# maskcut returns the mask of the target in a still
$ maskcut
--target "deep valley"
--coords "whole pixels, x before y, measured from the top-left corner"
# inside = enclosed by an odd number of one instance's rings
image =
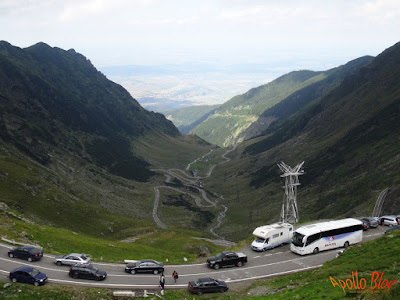
[[[318,220],[370,216],[380,193],[388,189],[380,214],[398,214],[400,210],[400,72],[400,44],[395,44],[375,57],[367,56],[355,59],[341,66],[324,71],[299,70],[288,73],[265,85],[253,88],[219,106],[188,108],[163,114],[147,111],[121,86],[109,80],[85,57],[72,49],[68,51],[41,43],[21,49],[1,40],[0,45],[0,214],[2,237],[29,244],[39,244],[50,254],[78,251],[91,254],[93,260],[119,263],[128,257],[164,260],[167,256],[169,263],[198,262],[206,256],[228,248],[238,249],[247,243],[255,227],[280,221],[284,182],[277,164],[282,161],[292,166],[305,161],[297,196],[301,224]]]

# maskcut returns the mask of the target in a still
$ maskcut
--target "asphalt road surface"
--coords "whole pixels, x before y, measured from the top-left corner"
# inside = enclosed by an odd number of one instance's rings
[[[210,277],[231,283],[269,277],[303,271],[320,267],[324,263],[335,258],[337,254],[342,248],[332,250],[304,256],[300,256],[290,251],[289,245],[285,245],[265,252],[255,252],[251,250],[249,244],[247,247],[241,251],[248,255],[248,262],[242,267],[225,268],[217,270],[211,269],[207,267],[206,263],[197,264],[175,265],[166,265],[164,274],[166,278],[166,289],[177,288],[187,288],[188,281],[203,277]],[[13,258],[9,258],[7,252],[12,246],[0,243],[0,273],[7,276],[12,269],[25,265],[32,266],[47,274],[50,283],[64,285],[72,285],[109,288],[116,289],[153,289],[158,287],[159,275],[147,274],[138,274],[132,275],[125,272],[123,264],[92,262],[94,266],[107,272],[107,278],[103,281],[98,281],[75,279],[68,276],[69,266],[56,266],[54,263],[54,256],[46,254],[39,262],[29,262],[24,260]],[[363,233],[363,241],[367,241],[382,236],[387,227],[380,226],[376,229],[371,229]],[[172,277],[172,273],[175,269],[179,275],[178,282],[175,284]],[[75,250],[79,253],[79,248]]]

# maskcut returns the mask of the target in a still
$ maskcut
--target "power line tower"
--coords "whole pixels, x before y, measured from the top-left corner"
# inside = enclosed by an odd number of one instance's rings
[[[297,165],[293,168],[287,165],[283,162],[279,163],[278,166],[283,173],[281,177],[285,178],[285,193],[282,206],[281,217],[281,221],[293,224],[299,222],[299,217],[297,203],[297,188],[300,184],[298,179],[298,175],[299,176],[304,174],[304,170],[300,170],[304,164],[304,160],[303,162]]]

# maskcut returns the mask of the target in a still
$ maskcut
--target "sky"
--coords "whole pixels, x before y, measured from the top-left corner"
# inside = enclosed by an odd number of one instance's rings
[[[97,67],[121,65],[151,65],[185,63],[224,64],[253,64],[290,65],[295,61],[306,69],[321,70],[336,66],[363,55],[377,55],[400,40],[400,0],[338,0],[332,1],[308,0],[133,0],[0,0],[0,39],[22,48],[30,46],[40,41],[67,50],[72,48],[86,56]]]

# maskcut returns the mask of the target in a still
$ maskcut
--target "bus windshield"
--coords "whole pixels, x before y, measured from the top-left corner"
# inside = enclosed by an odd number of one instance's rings
[[[304,243],[303,242],[304,235],[301,234],[297,232],[294,232],[292,240],[292,242],[295,246],[299,247],[303,247]]]

